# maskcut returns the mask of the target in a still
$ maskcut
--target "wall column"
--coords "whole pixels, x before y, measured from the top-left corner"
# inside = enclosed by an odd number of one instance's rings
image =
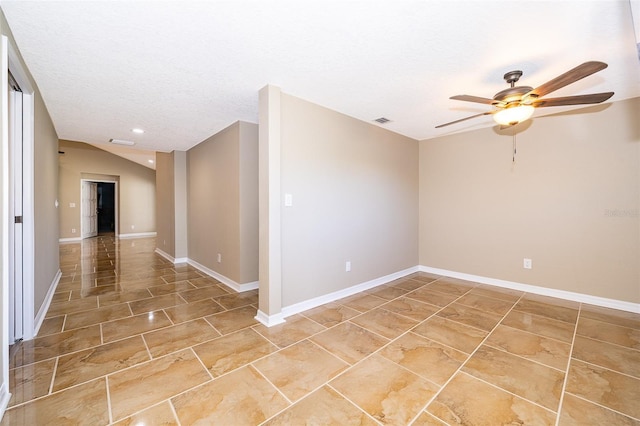
[[[284,322],[282,311],[282,269],[281,228],[281,111],[280,103],[281,91],[278,87],[269,85],[261,89],[259,93],[259,245],[259,308],[256,319],[267,326],[272,326]]]
[[[173,151],[174,169],[174,204],[175,208],[174,219],[175,220],[174,227],[174,250],[175,248],[174,257],[176,263],[186,262],[188,258],[187,206],[187,155],[186,151]]]

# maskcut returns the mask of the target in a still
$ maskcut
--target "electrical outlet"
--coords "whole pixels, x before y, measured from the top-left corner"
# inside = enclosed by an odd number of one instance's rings
[[[131,225],[131,228],[132,230],[135,229],[135,225]]]
[[[217,256],[217,262],[220,263],[222,262],[222,257],[220,253],[218,253]]]
[[[350,272],[351,270],[351,263],[350,261],[346,261],[345,266],[345,270],[346,272]]]
[[[76,233],[76,229],[74,228],[72,228],[71,231],[72,234],[75,234]]]
[[[532,269],[532,260],[527,258],[524,258],[523,261],[523,267],[526,269]]]

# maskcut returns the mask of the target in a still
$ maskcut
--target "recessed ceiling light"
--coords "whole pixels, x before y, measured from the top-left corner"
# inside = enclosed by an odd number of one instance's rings
[[[131,146],[135,144],[133,141],[124,140],[120,139],[110,139],[110,142],[114,144],[125,145]]]
[[[144,130],[140,128],[134,128],[133,127],[132,132],[138,134],[143,134],[144,132]]]
[[[154,160],[150,159],[147,161],[152,164],[154,163]]]

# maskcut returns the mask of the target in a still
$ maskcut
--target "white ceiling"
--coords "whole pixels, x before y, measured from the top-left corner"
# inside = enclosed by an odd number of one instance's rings
[[[488,106],[451,100],[451,95],[462,94],[490,97],[507,86],[501,76],[514,68],[525,71],[520,84],[535,87],[587,60],[599,60],[610,64],[607,69],[553,93],[553,97],[614,90],[614,101],[640,96],[640,67],[629,0],[575,1],[382,1],[368,0],[286,1],[260,0],[256,1],[0,1],[22,55],[37,82],[60,138],[104,145],[112,138],[136,141],[135,148],[153,151],[186,150],[238,120],[258,122],[258,90],[271,83],[286,92],[368,122],[383,116],[393,120],[383,127],[419,140],[494,124],[488,115],[438,130],[436,125],[488,110]],[[563,111],[568,108],[542,108],[533,117]],[[131,133],[134,126],[145,129],[143,136]]]

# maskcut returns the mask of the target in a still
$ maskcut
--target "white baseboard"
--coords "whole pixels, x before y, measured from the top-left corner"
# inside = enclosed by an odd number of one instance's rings
[[[186,263],[194,267],[208,275],[216,279],[230,288],[237,292],[243,292],[259,288],[258,281],[240,284],[229,278],[201,264],[191,259],[186,258]]]
[[[157,232],[146,232],[142,233],[129,233],[121,234],[117,235],[117,238],[122,239],[140,238],[155,237],[157,236]]]
[[[286,322],[283,314],[281,313],[270,316],[259,310],[258,309],[255,319],[264,325],[270,327],[281,324]]]
[[[70,238],[59,238],[59,243],[67,243],[78,242],[82,241],[82,238],[80,237],[74,237]]]
[[[43,302],[35,317],[35,321],[33,335],[31,338],[37,336],[37,335],[51,303],[60,280],[62,274],[59,268],[51,284]]]
[[[189,259],[187,257],[179,258],[175,258],[162,250],[156,247],[155,252],[158,254],[168,260],[173,264],[188,263]]]
[[[418,266],[409,268],[381,277],[344,289],[287,306],[282,308],[282,314],[284,318],[326,304],[364,291],[392,281],[418,271]]]
[[[172,263],[175,263],[175,258],[162,250],[156,247],[155,252]]]
[[[209,268],[192,260],[187,257],[183,258],[175,258],[158,248],[156,248],[155,252],[166,259],[175,264],[186,263],[196,268],[202,272],[214,278],[233,290],[237,292],[243,292],[259,288],[258,281],[240,284],[229,278],[212,270]]]
[[[2,419],[7,407],[11,397],[11,395],[8,391],[8,385],[7,387],[8,379],[7,377],[5,381],[0,387],[0,419]]]
[[[480,276],[435,268],[422,265],[418,267],[420,271],[455,278],[516,290],[573,301],[636,313],[640,313],[640,304],[595,296],[567,291],[542,287],[498,279]]]

